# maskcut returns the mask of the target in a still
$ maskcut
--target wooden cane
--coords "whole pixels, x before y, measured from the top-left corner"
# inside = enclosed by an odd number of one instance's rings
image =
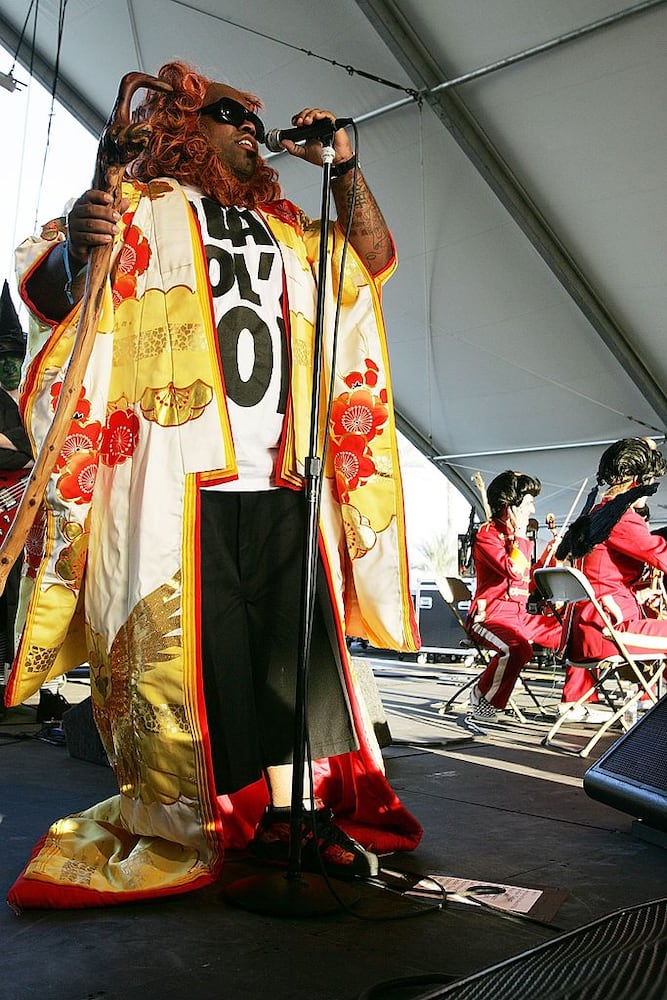
[[[21,553],[44,496],[48,482],[69,430],[94,344],[102,308],[105,286],[110,270],[113,243],[93,247],[90,253],[84,293],[72,353],[59,395],[54,417],[32,469],[20,504],[13,522],[0,549],[0,595],[4,590],[9,572]],[[151,127],[145,122],[131,123],[131,102],[134,94],[140,87],[168,91],[172,89],[164,80],[133,71],[122,78],[115,104],[99,143],[93,187],[111,193],[116,209],[120,203],[122,182],[126,164],[136,157],[148,142]]]

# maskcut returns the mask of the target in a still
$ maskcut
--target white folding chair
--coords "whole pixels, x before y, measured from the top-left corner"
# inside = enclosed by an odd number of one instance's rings
[[[436,576],[436,584],[443,599],[457,620],[461,628],[465,630],[465,624],[458,610],[458,603],[472,601],[472,594],[465,581],[458,577]],[[448,713],[455,702],[476,683],[480,674],[476,674],[473,678],[460,685],[453,694],[446,702],[438,703],[439,714],[444,715]],[[492,651],[482,646],[474,635],[469,634],[466,646],[475,650],[479,663],[485,668],[493,655]],[[519,682],[540,713],[545,714],[543,709],[534,693],[524,679],[520,675]],[[519,722],[523,724],[527,721],[514,698],[510,697],[508,704],[511,711]]]
[[[435,581],[441,596],[462,629],[466,631],[464,621],[458,610],[458,603],[472,601],[472,594],[465,581],[458,577],[448,577],[437,575]],[[458,687],[452,696],[445,702],[437,704],[439,714],[443,715],[450,711],[451,707],[458,699],[462,695],[474,685],[479,675],[476,675],[466,681]],[[466,648],[475,651],[476,658],[484,667],[488,663],[487,652],[476,641],[468,636],[461,644],[462,648]]]
[[[654,690],[661,684],[667,664],[667,637],[664,649],[656,651],[648,650],[640,656],[629,654],[622,632],[617,630],[603,604],[597,597],[588,579],[582,571],[572,567],[560,566],[536,570],[534,574],[535,585],[546,600],[553,605],[573,605],[580,602],[588,602],[593,606],[603,626],[602,632],[616,646],[617,654],[600,661],[577,663],[566,657],[567,664],[574,667],[585,667],[598,676],[595,682],[572,707],[573,715],[580,706],[584,706],[593,692],[597,691],[611,708],[609,717],[600,724],[581,749],[553,741],[555,734],[569,721],[566,713],[557,719],[544,740],[545,745],[587,757],[593,747],[610,727],[619,721],[623,724],[623,716],[628,707],[639,702],[645,691],[653,704],[659,699]],[[621,683],[620,671],[626,667],[634,681],[635,691]],[[618,699],[613,703],[604,685],[613,679],[617,682]]]

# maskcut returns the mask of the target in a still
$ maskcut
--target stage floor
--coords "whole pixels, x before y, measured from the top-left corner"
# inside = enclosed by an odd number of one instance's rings
[[[425,982],[470,974],[623,907],[664,896],[667,858],[664,848],[634,836],[631,817],[590,799],[581,788],[583,774],[617,736],[605,738],[586,761],[541,746],[549,721],[539,717],[524,694],[518,699],[527,722],[509,719],[471,731],[465,726],[465,701],[444,717],[436,709],[468,675],[456,664],[419,665],[385,657],[367,658],[376,676],[393,742],[383,750],[390,782],[425,828],[419,850],[383,860],[383,866],[408,875],[441,875],[548,890],[543,897],[554,905],[546,920],[502,916],[487,908],[450,900],[439,910],[376,886],[358,885],[358,899],[351,909],[311,918],[264,916],[228,905],[219,886],[156,903],[80,911],[27,911],[18,917],[6,906],[0,910],[0,996],[9,1000],[199,1000],[203,998],[290,1000],[362,1000],[367,996],[396,999],[420,994],[395,991],[395,980],[422,976]],[[72,758],[65,747],[37,740],[34,705],[9,710],[1,723],[0,887],[3,897],[50,822],[113,795],[116,788],[109,768]],[[558,703],[558,681],[546,669],[535,673],[541,704],[551,713]],[[222,882],[229,883],[258,870],[246,859],[229,859]],[[68,684],[65,695],[73,702],[87,695],[85,679]]]

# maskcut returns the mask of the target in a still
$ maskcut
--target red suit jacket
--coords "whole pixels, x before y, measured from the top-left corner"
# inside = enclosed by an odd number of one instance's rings
[[[608,539],[583,558],[582,569],[616,626],[627,635],[627,643],[632,652],[641,649],[641,636],[664,637],[664,647],[667,651],[667,621],[645,618],[634,592],[646,565],[667,571],[667,540],[659,535],[651,533],[645,519],[630,507],[624,514],[612,530]],[[617,652],[616,647],[602,633],[603,626],[593,607],[588,604],[575,605],[568,653],[572,660],[602,659]],[[655,638],[646,648],[656,649]]]
[[[509,539],[505,532],[502,521],[495,520],[480,527],[474,542],[473,554],[476,576],[476,589],[467,620],[468,627],[474,623],[480,601],[486,602],[485,621],[504,620],[508,614],[514,619],[518,609],[524,612],[529,593],[531,562],[531,541],[526,538]]]

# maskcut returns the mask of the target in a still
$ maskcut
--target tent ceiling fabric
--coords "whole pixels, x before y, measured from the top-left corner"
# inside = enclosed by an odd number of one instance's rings
[[[68,0],[60,56],[59,97],[96,133],[110,112],[121,76],[132,69],[155,72],[164,61],[181,57],[211,76],[264,96],[266,124],[285,128],[302,105],[322,106],[358,121],[360,161],[397,242],[400,265],[384,293],[397,406],[403,430],[471,497],[470,475],[479,470],[487,482],[506,467],[536,474],[544,483],[537,514],[564,517],[586,476],[592,481],[604,445],[623,436],[663,434],[667,418],[665,236],[667,224],[664,166],[667,159],[667,60],[667,4],[600,0],[370,0],[339,0],[334,4],[295,0],[249,5],[238,0]],[[287,195],[317,216],[320,194],[318,173],[284,155],[274,159]],[[50,85],[61,4],[56,0],[40,0],[34,67]],[[594,24],[597,29],[416,102],[408,96]],[[0,0],[0,39],[13,52],[30,6],[28,0]],[[651,503],[653,523],[667,523],[667,490],[664,486]],[[348,66],[393,83],[396,88],[347,70]],[[24,45],[19,61],[31,59]],[[623,19],[598,25],[618,13]]]

